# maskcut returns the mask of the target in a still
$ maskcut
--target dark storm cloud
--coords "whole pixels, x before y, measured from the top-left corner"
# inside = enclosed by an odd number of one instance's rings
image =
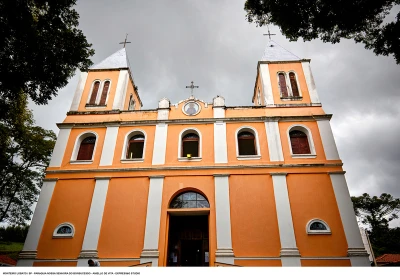
[[[124,41],[125,33],[129,33],[127,49],[134,78],[145,108],[156,108],[159,99],[166,97],[175,103],[188,97],[190,93],[185,87],[193,80],[200,88],[194,91],[196,97],[209,102],[217,95],[224,96],[228,105],[250,105],[255,81],[257,62],[262,56],[268,38],[262,35],[267,30],[245,22],[244,1],[125,1],[78,1],[77,9],[80,14],[80,27],[97,52],[92,61],[97,63],[120,48],[119,42]],[[361,45],[348,40],[335,45],[323,43],[317,40],[310,42],[290,42],[281,35],[276,35],[273,39],[299,57],[311,59],[311,65],[318,91],[325,112],[334,114],[331,123],[338,148],[347,172],[346,176],[351,194],[356,195],[367,192],[376,196],[385,191],[400,198],[399,146],[400,132],[398,121],[400,117],[399,105],[400,99],[400,66],[395,64],[393,57],[378,57]],[[76,75],[70,82],[48,106],[42,107],[33,106],[38,124],[57,131],[55,122],[62,122],[70,106],[78,80]],[[278,28],[272,27],[270,32],[279,34]]]

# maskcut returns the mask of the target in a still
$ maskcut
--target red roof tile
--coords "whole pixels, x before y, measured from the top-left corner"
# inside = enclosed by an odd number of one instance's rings
[[[16,266],[17,263],[18,262],[9,257],[5,255],[0,255],[0,263],[3,263],[11,265]]]
[[[377,258],[376,257],[376,262],[379,263],[395,263],[400,262],[400,254],[385,254],[381,256]]]

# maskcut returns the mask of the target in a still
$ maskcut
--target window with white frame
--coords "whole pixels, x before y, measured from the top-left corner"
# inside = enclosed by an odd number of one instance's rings
[[[178,159],[181,161],[192,160],[196,161],[197,160],[201,160],[201,136],[200,132],[196,129],[192,128],[185,130],[181,132],[179,142]]]
[[[75,231],[74,226],[70,223],[63,223],[59,225],[58,225],[54,231],[53,234],[53,238],[72,238],[74,235]]]
[[[146,134],[144,131],[140,130],[136,130],[129,132],[126,137],[125,140],[124,148],[122,156],[122,161],[142,161],[144,160],[145,150],[146,138]]]
[[[260,151],[257,133],[255,129],[248,127],[242,127],[237,130],[236,135],[236,145],[237,155],[238,159],[259,159],[260,157]]]
[[[309,221],[306,226],[306,230],[307,234],[331,234],[331,230],[328,224],[324,221],[320,219],[313,219]]]
[[[108,80],[99,81],[101,80],[96,80],[93,82],[86,106],[90,107],[101,106],[106,106],[108,100],[109,92],[110,94],[111,80],[106,79]]]
[[[284,72],[282,71],[277,73],[278,83],[281,98],[283,99],[287,98],[288,99],[298,99],[302,97],[301,95],[300,88],[298,81],[297,75],[294,71]]]
[[[302,125],[292,125],[288,130],[288,138],[290,146],[290,150],[292,157],[315,157],[316,155],[312,137],[311,131],[306,127]]]
[[[97,135],[93,132],[85,132],[83,133],[77,137],[71,159],[71,163],[91,163],[93,160],[96,146],[97,142]]]

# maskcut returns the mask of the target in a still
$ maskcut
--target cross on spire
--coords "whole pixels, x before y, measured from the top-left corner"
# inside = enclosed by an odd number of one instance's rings
[[[119,44],[124,44],[123,48],[124,46],[124,49],[127,43],[131,43],[132,42],[127,42],[127,38],[128,34],[126,34],[126,38],[125,38],[124,42],[120,42]]]
[[[186,86],[186,88],[190,88],[191,90],[191,98],[195,97],[193,95],[193,89],[195,88],[199,88],[199,86],[194,86],[194,82],[192,81],[190,86]]]
[[[269,27],[267,27],[268,29],[268,33],[262,35],[268,35],[270,40],[271,40],[271,35],[277,35],[275,34],[270,33]]]

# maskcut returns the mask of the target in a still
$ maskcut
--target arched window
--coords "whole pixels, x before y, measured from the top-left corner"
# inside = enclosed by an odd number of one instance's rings
[[[209,203],[205,197],[197,192],[189,191],[190,192],[185,192],[180,194],[173,199],[170,204],[169,208],[208,208],[210,207]]]
[[[90,105],[95,105],[96,103],[97,96],[100,84],[100,81],[95,81],[93,85],[92,90],[91,96],[89,102]]]
[[[199,157],[199,136],[195,133],[191,132],[186,134],[182,137],[182,146],[181,150],[182,150],[181,156],[184,157]]]
[[[106,81],[103,86],[103,88],[100,101],[99,104],[100,106],[104,106],[106,104],[107,96],[109,91],[110,81]]]
[[[135,108],[135,101],[133,95],[134,94],[130,94],[130,97],[128,106],[128,110],[134,110]]]
[[[254,134],[248,131],[244,131],[237,134],[238,141],[238,145],[239,155],[256,155],[257,153],[255,138]]]
[[[63,223],[59,225],[58,225],[54,231],[53,234],[53,238],[71,238],[74,236],[75,230],[73,225],[69,223]]]
[[[310,146],[309,143],[307,135],[303,132],[299,130],[293,130],[289,132],[289,134],[292,151],[293,154],[311,154]]]
[[[145,137],[144,135],[140,133],[133,136],[129,139],[129,141],[127,149],[126,159],[139,159],[143,158],[144,147]]]
[[[278,75],[279,81],[279,85],[280,89],[281,97],[288,97],[288,90],[286,82],[286,78],[284,73],[279,73]]]
[[[299,97],[299,91],[296,79],[296,77],[295,73],[291,72],[289,74],[290,83],[292,91],[292,95],[295,97]]]
[[[322,220],[318,219],[312,219],[307,223],[306,230],[308,234],[330,234],[331,232],[330,228],[327,223]]]
[[[94,148],[96,141],[96,137],[94,136],[89,136],[82,140],[81,144],[80,145],[78,153],[76,160],[91,160],[93,155]]]

